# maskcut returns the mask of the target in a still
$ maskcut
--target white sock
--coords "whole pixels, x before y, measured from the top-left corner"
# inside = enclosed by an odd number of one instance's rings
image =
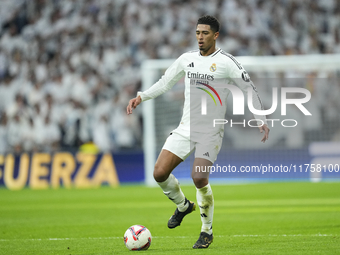
[[[197,194],[196,194],[198,206],[199,206],[200,210],[202,225],[201,232],[205,232],[209,234],[212,234],[212,226],[213,218],[214,206],[214,202],[212,190],[210,186],[210,184],[209,184],[204,187],[199,189],[197,187]]]
[[[170,175],[166,181],[162,182],[158,182],[158,184],[162,189],[164,194],[177,205],[178,210],[181,212],[185,211],[188,207],[190,203],[185,203],[185,197],[181,189],[178,181],[173,174],[170,174]]]

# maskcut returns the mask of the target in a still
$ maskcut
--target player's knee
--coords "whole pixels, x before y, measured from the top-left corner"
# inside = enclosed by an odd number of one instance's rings
[[[200,188],[204,187],[209,183],[208,178],[196,178],[194,177],[192,178],[194,183],[196,187],[196,188]]]
[[[154,170],[153,174],[154,178],[157,182],[161,182],[165,181],[168,177],[169,175],[165,169],[156,164]]]

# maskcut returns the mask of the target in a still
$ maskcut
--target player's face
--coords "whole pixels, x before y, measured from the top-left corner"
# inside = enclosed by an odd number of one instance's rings
[[[199,50],[200,50],[202,55],[208,55],[214,52],[215,50],[215,42],[219,34],[219,32],[215,32],[215,33],[211,30],[210,25],[200,24],[197,25],[196,34],[196,38],[198,42]]]

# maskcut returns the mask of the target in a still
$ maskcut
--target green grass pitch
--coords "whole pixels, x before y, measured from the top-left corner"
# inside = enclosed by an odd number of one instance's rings
[[[269,183],[238,185],[212,185],[215,200],[214,229],[214,241],[208,249],[195,250],[191,248],[199,236],[201,223],[198,209],[184,219],[181,226],[171,230],[167,228],[167,221],[175,209],[175,205],[163,195],[160,188],[148,188],[141,186],[122,186],[118,188],[81,189],[35,190],[9,191],[4,188],[0,189],[0,254],[106,254],[132,254],[126,248],[123,241],[123,235],[127,228],[135,224],[145,225],[151,231],[153,238],[150,250],[139,252],[145,254],[295,254],[340,254],[340,183],[320,182],[322,183],[293,182],[289,183]],[[187,197],[195,202],[196,191],[193,185],[181,186]]]

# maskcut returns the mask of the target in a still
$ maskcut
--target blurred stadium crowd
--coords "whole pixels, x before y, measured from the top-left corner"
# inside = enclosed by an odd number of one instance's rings
[[[167,58],[176,58],[183,52],[197,48],[194,29],[198,17],[204,14],[216,15],[222,24],[218,43],[219,47],[235,56],[340,53],[340,2],[335,0],[311,1],[274,0],[270,1],[258,0],[212,0],[208,1],[138,0],[1,0],[0,8],[0,153],[30,151],[50,151],[76,148],[85,143],[92,142],[102,151],[115,151],[140,148],[142,139],[142,119],[140,113],[126,117],[125,109],[129,99],[134,96],[141,85],[140,76],[140,65],[144,59]]]

